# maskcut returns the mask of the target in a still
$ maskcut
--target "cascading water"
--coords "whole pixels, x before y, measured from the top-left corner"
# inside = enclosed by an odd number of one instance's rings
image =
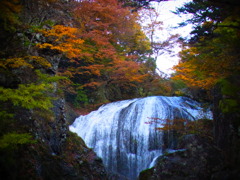
[[[154,159],[162,154],[162,149],[163,143],[162,139],[163,133],[155,129],[160,125],[152,122],[151,124],[145,123],[151,120],[151,118],[158,118],[162,120],[179,118],[193,120],[202,118],[205,115],[209,116],[209,113],[204,113],[197,102],[185,97],[172,97],[155,96],[151,97],[141,98],[136,99],[120,101],[107,104],[102,106],[96,111],[94,111],[87,115],[78,117],[70,128],[70,130],[77,133],[81,137],[82,137],[88,146],[94,149],[98,156],[102,158],[104,164],[109,172],[112,172],[123,175],[132,180],[136,179],[139,173],[150,165]]]

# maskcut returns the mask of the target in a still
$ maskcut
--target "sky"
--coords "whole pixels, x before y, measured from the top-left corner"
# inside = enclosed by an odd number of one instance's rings
[[[159,20],[163,22],[162,28],[163,29],[156,32],[156,36],[157,40],[162,41],[160,40],[165,40],[172,34],[179,34],[183,37],[187,37],[189,34],[191,30],[191,26],[189,25],[185,27],[176,29],[175,27],[180,23],[184,21],[187,17],[187,16],[183,17],[179,17],[179,16],[172,13],[171,11],[175,11],[177,7],[181,7],[184,3],[192,1],[190,0],[171,0],[169,1],[165,1],[158,3],[154,3],[153,5],[160,15],[159,16]],[[175,71],[171,70],[171,69],[174,65],[178,64],[179,58],[177,54],[182,49],[176,44],[172,50],[175,52],[173,54],[169,54],[165,53],[162,55],[158,56],[157,61],[157,66],[159,70],[169,75]]]

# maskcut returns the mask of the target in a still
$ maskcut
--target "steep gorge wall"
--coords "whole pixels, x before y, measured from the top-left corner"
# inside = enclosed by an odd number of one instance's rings
[[[62,180],[76,180],[83,179],[83,180],[108,179],[101,160],[96,155],[93,151],[86,146],[83,140],[68,130],[68,125],[77,117],[68,112],[73,112],[70,107],[66,105],[65,99],[63,93],[59,93],[57,84],[53,83],[55,88],[53,92],[49,92],[44,95],[54,98],[51,112],[40,109],[29,109],[18,106],[14,106],[11,102],[5,102],[1,104],[1,110],[6,110],[14,114],[13,119],[6,119],[8,122],[4,124],[1,118],[1,129],[11,132],[31,134],[34,143],[25,143],[10,147],[2,148],[2,143],[0,150],[0,179],[12,180],[19,179],[46,179],[53,180],[57,179]],[[7,70],[1,67],[0,76],[0,85],[4,88],[17,89],[20,84],[27,84],[36,83],[37,78],[34,70],[38,69],[44,74],[54,77],[58,69],[59,62],[65,59],[60,54],[48,51],[40,51],[35,48],[34,44],[45,41],[44,37],[33,31],[33,27],[39,25],[44,21],[49,20],[61,24],[68,23],[70,18],[67,8],[68,4],[64,1],[56,1],[53,8],[47,8],[49,1],[19,1],[22,8],[19,18],[20,24],[11,26],[16,26],[14,30],[7,30],[6,27],[1,27],[1,51],[0,55],[2,61],[9,57],[36,56],[44,57],[53,67],[47,68],[35,65],[33,69],[28,68],[18,68]],[[65,18],[59,19],[59,14],[64,15]],[[1,144],[2,142],[2,132],[1,133]],[[11,23],[6,25],[10,27]],[[1,21],[0,25],[3,25]]]
[[[84,141],[73,133],[68,131],[68,123],[69,119],[66,118],[65,104],[63,100],[56,100],[54,108],[54,117],[50,121],[46,119],[34,116],[28,111],[20,110],[16,117],[18,122],[19,128],[20,130],[24,126],[26,132],[31,132],[37,143],[22,145],[16,150],[11,150],[7,152],[1,150],[1,161],[0,165],[1,169],[1,178],[10,180],[19,179],[51,179],[53,180],[58,179],[63,180],[70,179],[68,180],[83,179],[91,180],[100,179],[107,179],[107,175],[101,159],[97,157],[95,153],[85,145]]]

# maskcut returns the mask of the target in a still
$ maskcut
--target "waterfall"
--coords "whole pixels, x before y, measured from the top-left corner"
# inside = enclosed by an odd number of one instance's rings
[[[154,123],[149,124],[145,122],[150,122],[152,118],[168,119],[181,118],[192,120],[199,119],[208,114],[204,113],[200,107],[200,104],[186,97],[174,97],[154,96],[152,97],[140,98],[129,100],[125,100],[111,103],[101,106],[98,110],[94,111],[87,115],[78,117],[70,127],[70,130],[77,133],[81,137],[82,137],[88,146],[94,149],[98,156],[102,158],[104,164],[108,171],[125,176],[132,180],[136,179],[141,170],[149,168],[150,164],[153,164],[154,159],[162,154],[163,140],[162,142],[163,133],[155,128],[161,126],[160,124]]]

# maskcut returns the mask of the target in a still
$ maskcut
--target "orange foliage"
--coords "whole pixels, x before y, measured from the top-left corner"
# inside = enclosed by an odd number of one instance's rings
[[[131,12],[130,8],[124,7],[122,5],[119,1],[115,0],[97,0],[95,1],[84,1],[80,2],[79,6],[75,9],[75,15],[81,25],[81,29],[84,39],[91,39],[101,50],[102,48],[107,49],[112,49],[112,46],[117,47],[116,51],[124,49],[124,53],[129,53],[132,49],[141,51],[146,45],[149,49],[149,45],[145,42],[148,42],[146,37],[141,30],[141,26],[137,23],[138,19],[138,15],[137,12]]]
[[[68,27],[61,25],[57,25],[52,28],[53,29],[47,30],[41,30],[40,32],[50,39],[51,43],[49,43],[37,44],[37,47],[42,48],[48,48],[53,50],[57,50],[65,54],[69,59],[75,58],[80,56],[82,51],[82,45],[84,41],[81,39],[80,38],[79,33],[77,28]]]
[[[219,74],[212,72],[210,72],[206,75],[202,73],[200,68],[196,65],[191,62],[187,61],[188,62],[181,62],[172,69],[176,70],[178,72],[172,79],[176,80],[180,80],[179,79],[185,82],[188,86],[193,87],[200,87],[205,89],[209,89],[214,86],[214,85],[217,81],[219,76]]]
[[[181,52],[180,56],[182,60],[173,69],[177,71],[177,73],[172,79],[184,81],[188,86],[193,87],[198,87],[206,89],[209,89],[213,87],[220,78],[225,76],[228,74],[225,70],[224,72],[225,66],[229,66],[229,61],[225,61],[224,59],[219,59],[219,57],[215,57],[211,55],[211,47],[205,46],[207,47],[192,47]],[[212,52],[214,52],[214,49],[212,49]]]
[[[61,74],[71,78],[77,85],[79,79],[83,79],[81,82],[81,87],[95,88],[107,82],[116,83],[126,86],[136,86],[137,83],[142,83],[149,75],[148,73],[144,73],[140,64],[136,62],[140,56],[138,53],[144,54],[145,50],[149,50],[149,45],[146,37],[142,31],[141,33],[141,28],[137,21],[138,17],[137,13],[131,12],[129,8],[124,7],[116,0],[97,0],[95,1],[80,1],[75,3],[73,15],[75,16],[75,21],[76,27],[68,27],[60,25],[53,26],[53,28],[49,30],[41,30],[40,32],[47,37],[47,42],[42,44],[36,45],[40,48],[45,48],[57,51],[64,54],[69,60],[67,66],[62,67]]]
[[[219,80],[232,76],[234,74],[239,74],[240,69],[239,62],[239,44],[240,32],[238,28],[231,28],[232,25],[239,26],[239,21],[235,21],[240,18],[235,18],[233,22],[231,18],[227,18],[220,23],[218,28],[214,29],[213,35],[211,38],[201,37],[197,43],[180,52],[181,62],[173,68],[178,72],[174,78],[175,79],[180,79],[190,86],[201,87],[199,88],[209,89],[213,87]]]
[[[141,67],[138,63],[131,61],[119,60],[115,60],[113,63],[112,70],[110,71],[112,71],[110,75],[113,83],[129,82],[134,86],[133,82],[137,82],[140,83],[149,75],[147,74],[142,74],[141,71]]]
[[[88,74],[93,75],[100,76],[101,74],[100,70],[103,70],[104,68],[104,66],[103,65],[99,65],[95,64],[97,65],[82,66],[77,69],[82,70],[83,70],[83,72],[79,71],[81,72],[77,72],[77,74],[86,74],[84,75]]]
[[[87,83],[82,86],[83,87],[96,88],[102,85],[102,83],[100,82],[89,82],[91,83]]]

